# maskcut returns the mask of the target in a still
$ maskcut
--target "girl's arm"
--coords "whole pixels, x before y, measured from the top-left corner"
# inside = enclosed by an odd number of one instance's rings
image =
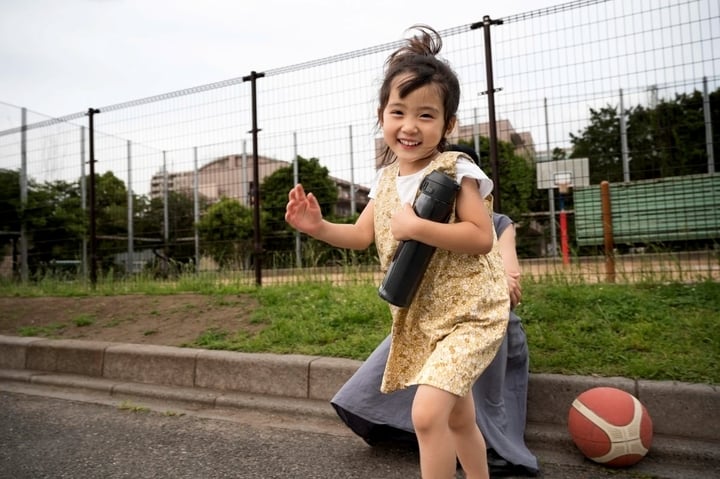
[[[511,302],[511,309],[521,302],[522,294],[520,280],[521,272],[516,250],[515,233],[515,229],[514,224],[510,224],[503,232],[498,240],[498,245],[503,261],[506,273],[509,294]]]
[[[372,198],[354,224],[338,224],[329,222],[323,219],[319,204],[315,196],[311,193],[306,194],[302,186],[298,184],[289,192],[285,218],[292,227],[315,238],[340,248],[359,249],[366,249],[374,241],[374,203]]]
[[[395,240],[416,240],[435,247],[459,253],[472,254],[488,254],[493,247],[493,224],[490,214],[478,190],[476,180],[465,176],[462,181],[456,202],[456,222],[447,224],[424,219],[417,216],[411,206],[407,204],[399,211],[394,214],[391,221],[391,229]]]

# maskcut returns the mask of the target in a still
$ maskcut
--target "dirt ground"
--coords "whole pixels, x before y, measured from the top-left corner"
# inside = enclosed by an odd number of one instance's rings
[[[252,297],[231,295],[220,297],[191,294],[165,295],[130,295],[68,298],[52,297],[30,298],[0,297],[0,335],[19,336],[36,336],[60,339],[76,339],[175,346],[189,345],[205,332],[212,329],[233,333],[240,330],[252,332],[262,327],[250,323],[250,315],[257,305]]]

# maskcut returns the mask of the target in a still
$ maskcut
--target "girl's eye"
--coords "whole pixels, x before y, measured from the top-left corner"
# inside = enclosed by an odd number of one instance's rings
[[[402,111],[398,110],[391,110],[391,115],[402,115]]]

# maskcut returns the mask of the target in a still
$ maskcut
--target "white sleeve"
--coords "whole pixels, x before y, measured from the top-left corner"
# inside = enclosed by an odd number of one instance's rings
[[[486,198],[493,190],[493,182],[485,173],[482,169],[473,162],[466,158],[460,157],[456,163],[456,181],[460,184],[465,176],[476,179],[478,183],[478,188],[483,198]]]

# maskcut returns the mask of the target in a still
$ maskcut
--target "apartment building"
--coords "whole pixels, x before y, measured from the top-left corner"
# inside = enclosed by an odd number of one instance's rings
[[[497,140],[512,144],[517,155],[530,161],[534,159],[536,154],[535,146],[530,132],[517,132],[509,120],[505,119],[496,120]],[[449,139],[452,142],[457,142],[461,140],[468,142],[472,142],[476,134],[483,137],[489,138],[489,123],[483,123],[467,125],[462,125],[456,128]]]
[[[246,206],[250,205],[253,192],[253,166],[252,155],[227,155],[198,168],[197,177],[198,193],[212,202],[218,201],[223,197],[236,199]],[[194,171],[182,171],[180,172],[160,172],[152,176],[150,194],[151,198],[162,198],[167,183],[167,191],[183,192],[189,195],[193,195],[196,175]],[[331,177],[338,189],[338,201],[334,212],[340,216],[350,216],[353,202],[350,192],[353,185],[348,181]],[[262,156],[258,156],[258,177],[260,184],[267,177],[279,169],[291,165],[288,162]],[[367,205],[369,189],[358,185],[354,185],[355,195],[355,211],[359,213]]]

